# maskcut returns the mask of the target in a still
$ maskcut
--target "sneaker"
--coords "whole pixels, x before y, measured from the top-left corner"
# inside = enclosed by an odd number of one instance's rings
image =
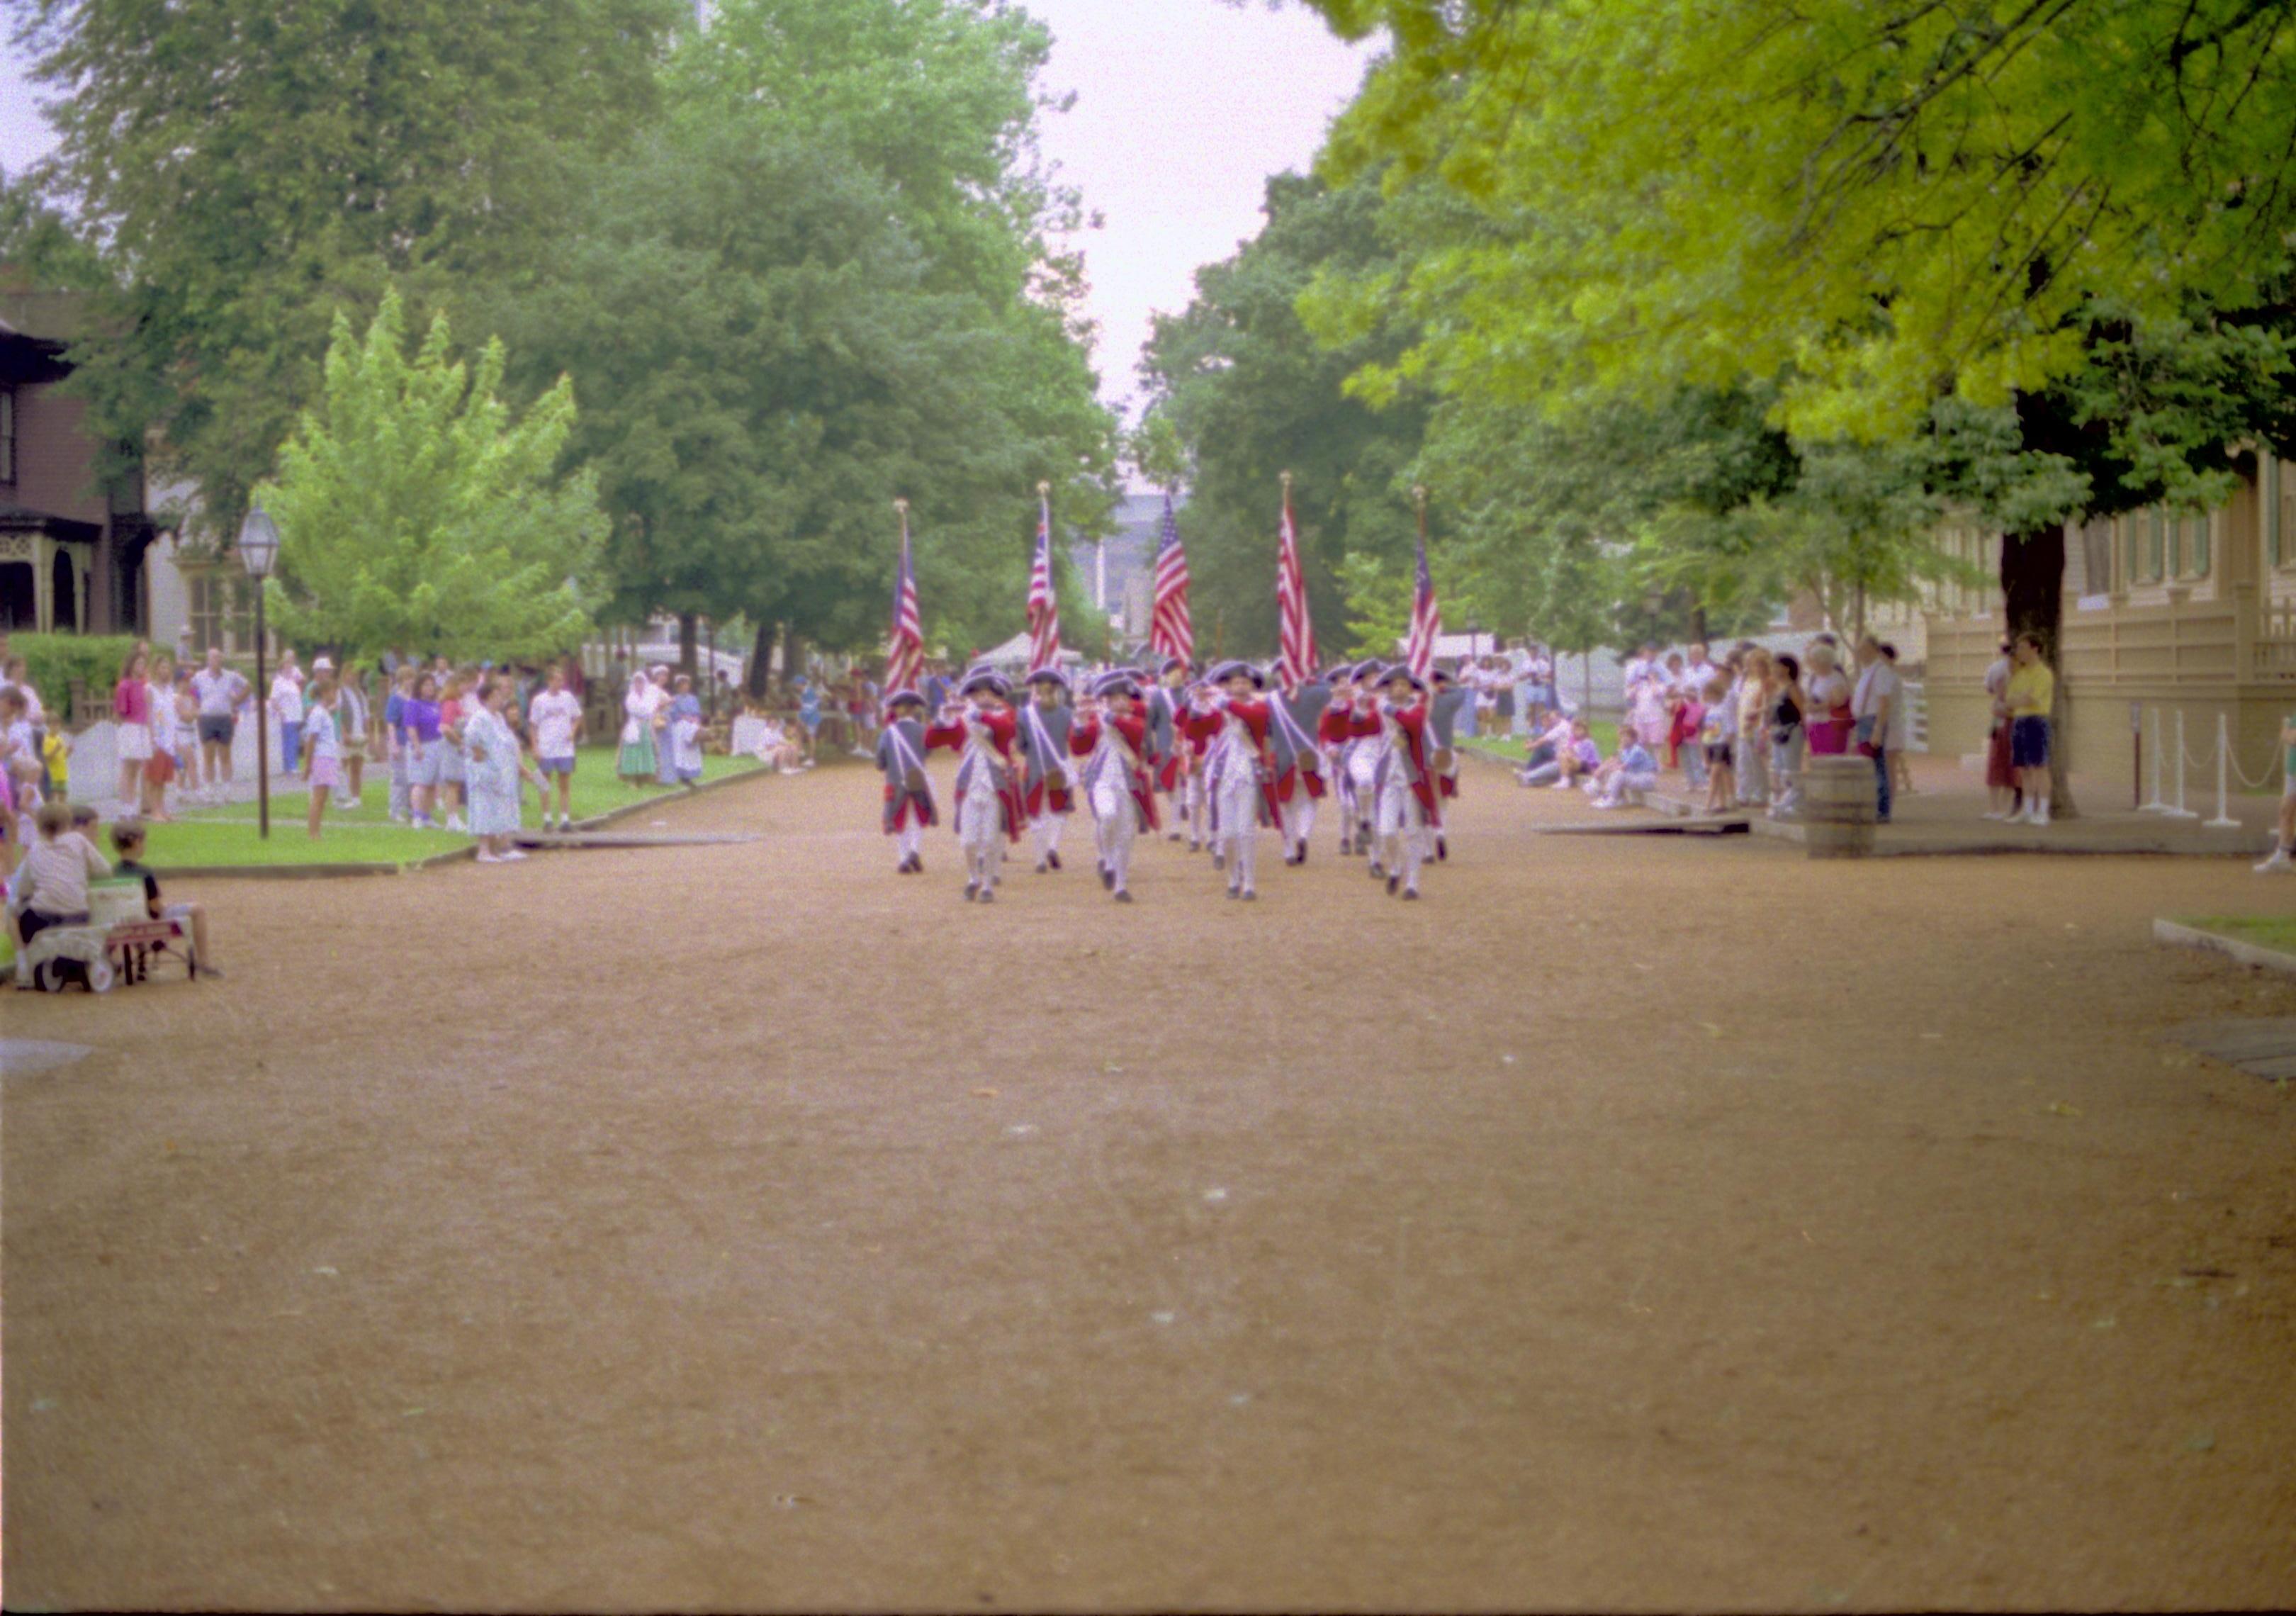
[[[500,856],[482,850],[475,855],[476,862],[486,864],[496,864],[506,861]]]
[[[2036,826],[2046,827],[2051,822],[2047,801],[2043,800],[2037,804],[2031,821]]]
[[[528,858],[529,855],[522,849],[513,848],[501,856],[503,862],[522,861]]]
[[[1993,822],[2001,822],[2006,820],[2009,816],[2005,812],[1997,810],[1988,812],[1981,816],[1982,820]]]
[[[2261,874],[2296,867],[2296,860],[2292,860],[2288,850],[2284,848],[2276,847],[2266,859],[2253,866],[2255,873]]]
[[[446,827],[450,832],[467,833],[467,825],[462,815],[457,813],[450,816]]]

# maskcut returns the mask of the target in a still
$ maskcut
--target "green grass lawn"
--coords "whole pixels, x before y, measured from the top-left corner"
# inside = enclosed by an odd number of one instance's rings
[[[173,823],[151,825],[148,863],[162,871],[222,865],[369,862],[403,864],[469,845],[466,835],[441,831],[420,831],[390,824],[388,816],[388,771],[369,767],[360,808],[346,808],[331,800],[317,842],[307,836],[308,796],[301,791],[275,792],[271,806],[272,833],[267,841],[258,836],[256,805],[241,803],[190,810]],[[594,746],[579,752],[571,795],[571,813],[578,822],[626,806],[677,794],[678,788],[631,788],[614,776],[615,749]],[[759,769],[754,759],[711,756],[704,760],[705,781]],[[538,829],[542,814],[530,786],[524,792],[523,824]],[[555,811],[554,781],[550,802]]]
[[[1479,736],[1462,740],[1462,746],[1518,763],[1521,762],[1527,754],[1527,743],[1512,736],[1494,737]],[[1606,758],[1615,752],[1618,738],[1618,727],[1615,722],[1596,720],[1589,723],[1589,734]]]
[[[2296,953],[2296,915],[2260,916],[2203,917],[2185,923],[2255,945]]]

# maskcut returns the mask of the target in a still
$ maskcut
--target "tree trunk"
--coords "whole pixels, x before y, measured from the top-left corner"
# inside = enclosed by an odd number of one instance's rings
[[[698,617],[693,612],[680,612],[677,617],[680,669],[689,678],[696,677],[698,656]]]
[[[2065,550],[2063,524],[2054,522],[2003,537],[1999,570],[2008,634],[2013,637],[2030,633],[2038,638],[2044,659],[2056,675],[2051,721],[2051,816],[2055,820],[2079,817],[2066,775],[2068,699],[2061,652]]]
[[[1706,609],[1702,603],[1693,605],[1690,616],[1692,639],[1693,644],[1707,644],[1709,640],[1709,627]]]
[[[746,683],[749,694],[753,699],[761,700],[764,696],[776,625],[761,618],[757,624]]]

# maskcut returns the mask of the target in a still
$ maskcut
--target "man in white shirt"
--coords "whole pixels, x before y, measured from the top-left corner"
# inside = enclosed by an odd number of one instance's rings
[[[247,680],[235,671],[226,668],[220,648],[209,648],[204,667],[192,675],[190,683],[197,705],[197,738],[201,748],[204,778],[212,788],[228,786],[232,779],[232,753],[236,709],[250,693]]]
[[[1699,641],[1690,646],[1685,674],[1685,688],[1694,693],[1702,693],[1718,671],[1710,661],[1708,644]]]
[[[581,701],[566,689],[563,666],[554,663],[548,670],[546,688],[534,697],[529,708],[529,722],[537,764],[545,787],[555,777],[558,797],[557,829],[570,830],[570,790],[582,714]],[[552,828],[547,796],[543,802],[545,831]]]
[[[282,737],[281,765],[285,773],[293,774],[299,771],[300,739],[305,706],[302,694],[302,674],[296,663],[293,650],[283,651],[282,665],[275,675],[268,694],[269,710],[280,726]]]
[[[1878,637],[1869,633],[1858,640],[1854,655],[1861,670],[1853,693],[1851,706],[1857,742],[1874,760],[1877,775],[1877,823],[1886,824],[1891,821],[1892,792],[1888,751],[1893,718],[1902,699],[1902,684],[1890,660],[1883,656]]]

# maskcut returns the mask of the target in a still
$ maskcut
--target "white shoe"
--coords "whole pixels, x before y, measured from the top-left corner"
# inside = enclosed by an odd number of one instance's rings
[[[525,860],[529,857],[524,850],[514,848],[500,856],[501,861],[506,862]]]
[[[2045,827],[2051,823],[2049,807],[2045,799],[2037,804],[2030,822],[2037,826]]]
[[[463,816],[459,814],[451,816],[445,827],[450,832],[467,833],[467,825]]]
[[[2292,859],[2287,849],[2276,846],[2265,860],[2253,866],[2255,873],[2261,874],[2296,867],[2296,859]]]
[[[1997,810],[1988,812],[1980,816],[1984,821],[1999,822],[2005,820],[2010,816],[2005,812]]]
[[[475,855],[476,862],[486,864],[496,864],[506,861],[502,856],[481,850]]]

